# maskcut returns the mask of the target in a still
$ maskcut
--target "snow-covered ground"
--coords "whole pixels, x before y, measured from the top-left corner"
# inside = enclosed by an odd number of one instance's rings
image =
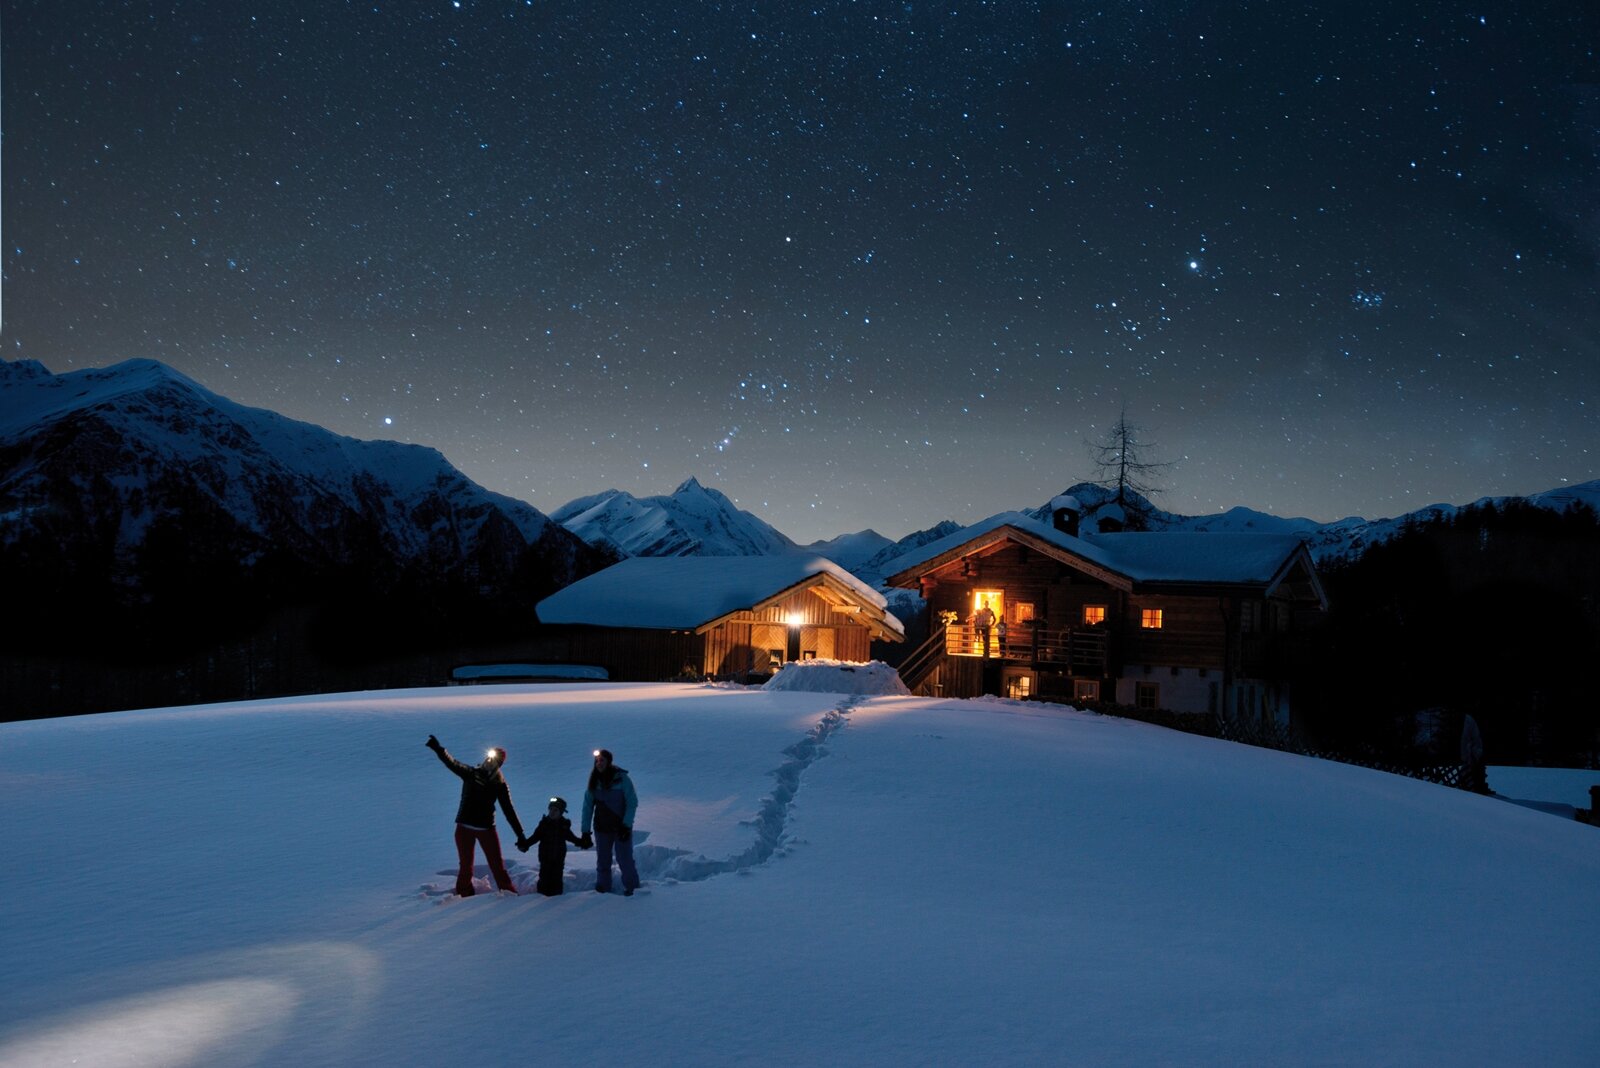
[[[378,692],[0,724],[0,1065],[715,1064],[1112,1064],[1591,1065],[1600,1046],[1600,830],[1504,802],[1380,773],[1039,705],[701,686],[594,683]],[[430,731],[466,760],[498,743],[521,815],[530,827],[553,792],[578,805],[592,748],[609,747],[639,786],[638,851],[649,892],[630,898],[593,894],[592,852],[570,852],[567,896],[451,895],[456,781],[422,745]],[[507,847],[519,882],[532,881],[531,858]]]

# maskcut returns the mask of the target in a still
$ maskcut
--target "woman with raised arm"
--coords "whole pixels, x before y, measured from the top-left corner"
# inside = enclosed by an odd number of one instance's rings
[[[484,761],[478,766],[469,766],[453,758],[431,733],[425,745],[435,752],[442,763],[462,780],[461,796],[456,817],[455,841],[458,853],[459,867],[455,890],[460,897],[471,896],[475,893],[472,880],[475,846],[481,846],[491,872],[499,889],[513,894],[517,892],[504,865],[499,839],[494,823],[494,809],[497,801],[516,835],[519,848],[526,848],[524,831],[513,806],[509,788],[501,769],[506,759],[506,750],[496,747],[490,749]]]

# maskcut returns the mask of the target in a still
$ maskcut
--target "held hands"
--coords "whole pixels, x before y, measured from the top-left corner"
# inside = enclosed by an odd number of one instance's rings
[[[426,747],[436,752],[443,748],[434,735],[430,734],[425,744]]]
[[[531,840],[523,836],[519,836],[516,842],[516,848],[521,852],[526,853],[532,844]]]
[[[581,837],[579,849],[588,849],[593,848],[593,841],[591,833],[586,830]]]

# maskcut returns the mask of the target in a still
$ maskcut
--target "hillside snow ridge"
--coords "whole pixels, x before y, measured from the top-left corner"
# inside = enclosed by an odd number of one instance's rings
[[[475,1064],[586,1063],[602,1031],[610,1060],[635,1064],[1052,1065],[1593,1065],[1595,1057],[1600,830],[1500,800],[1392,775],[1030,702],[889,697],[857,670],[843,693],[812,688],[829,666],[796,669],[792,686],[581,683],[372,691],[0,724],[7,848],[0,851],[0,1064],[436,1065],[461,1062],[464,1020]],[[591,747],[610,747],[638,790],[633,849],[646,885],[632,897],[596,893],[596,851],[566,852],[560,897],[492,893],[480,853],[475,896],[454,897],[456,780],[422,745],[431,731],[459,758],[503,745],[510,789],[530,826],[547,796],[582,797]],[[1038,834],[1020,874],[1003,862],[1013,813]],[[90,877],[62,877],[61,850],[94,828]],[[626,965],[596,1002],[596,946],[625,946]],[[807,1012],[844,975],[872,975],[872,996],[829,998],[823,1019]],[[529,887],[539,860],[513,849],[503,820],[498,833],[514,884]],[[226,813],[226,862],[185,832]]]

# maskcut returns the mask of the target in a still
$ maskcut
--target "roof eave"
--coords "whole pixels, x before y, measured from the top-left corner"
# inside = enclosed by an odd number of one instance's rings
[[[1004,524],[973,538],[922,563],[903,570],[885,580],[888,584],[905,588],[916,588],[922,576],[999,542],[1008,540],[1030,548],[1060,562],[1077,568],[1123,591],[1130,591],[1134,584],[1130,577],[1054,543],[1009,524]]]

